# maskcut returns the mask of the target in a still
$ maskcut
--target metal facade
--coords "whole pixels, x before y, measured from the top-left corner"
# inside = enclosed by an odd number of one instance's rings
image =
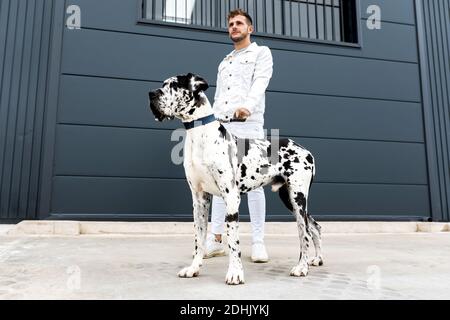
[[[170,163],[171,148],[178,143],[170,140],[172,130],[180,127],[180,123],[157,124],[148,110],[147,92],[172,75],[190,72],[200,74],[210,82],[209,97],[213,98],[218,63],[232,48],[225,32],[152,23],[142,19],[141,1],[105,0],[42,1],[0,0],[0,29],[1,104],[0,117],[1,219],[25,219],[192,220],[190,195],[182,167]],[[272,49],[274,60],[274,74],[267,94],[266,127],[280,129],[281,136],[289,136],[312,151],[317,161],[317,176],[311,192],[310,212],[320,219],[341,220],[393,220],[448,219],[448,75],[448,40],[440,32],[448,32],[448,15],[441,14],[438,8],[448,9],[449,0],[439,0],[416,11],[415,0],[362,0],[358,2],[358,44],[330,44],[323,41],[297,40],[256,35],[253,40]],[[292,220],[275,194],[266,189],[268,220]],[[68,4],[81,7],[82,30],[70,30],[65,27]],[[382,10],[382,29],[373,31],[367,28],[367,6],[377,4]],[[440,15],[440,24],[435,22],[432,12]],[[247,211],[245,198],[241,210],[245,217]],[[429,45],[421,46],[423,40],[435,45]]]

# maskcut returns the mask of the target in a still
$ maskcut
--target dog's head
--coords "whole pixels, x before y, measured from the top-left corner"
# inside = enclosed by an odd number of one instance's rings
[[[205,97],[201,93],[209,88],[207,82],[202,78],[196,75],[190,73],[186,75],[181,75],[170,78],[164,81],[163,87],[149,93],[149,97],[150,107],[157,121],[162,121],[166,119],[172,120],[175,116],[181,120],[185,120],[192,116],[196,109],[203,104]]]

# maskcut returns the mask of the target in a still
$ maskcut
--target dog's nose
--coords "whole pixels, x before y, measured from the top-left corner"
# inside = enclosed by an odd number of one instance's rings
[[[150,99],[154,99],[156,97],[156,93],[152,91],[149,92],[149,97]]]

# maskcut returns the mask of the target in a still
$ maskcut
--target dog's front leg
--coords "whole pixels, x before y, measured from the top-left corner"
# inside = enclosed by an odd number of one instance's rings
[[[230,285],[237,285],[245,282],[240,248],[238,224],[239,220],[239,215],[238,211],[240,202],[240,194],[236,187],[235,190],[230,191],[227,195],[224,196],[224,200],[226,204],[227,210],[226,220],[227,226],[227,235],[229,251],[229,268],[226,277],[225,282]]]
[[[185,277],[189,278],[193,277],[198,276],[203,260],[205,250],[207,230],[208,218],[209,211],[211,202],[211,195],[205,192],[198,192],[192,191],[193,201],[193,208],[195,235],[195,253],[193,261],[191,266],[182,269],[178,274],[179,277]]]

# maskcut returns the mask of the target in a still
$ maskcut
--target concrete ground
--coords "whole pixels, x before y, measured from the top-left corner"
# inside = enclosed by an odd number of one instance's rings
[[[206,260],[199,277],[191,279],[181,279],[176,276],[179,269],[190,264],[193,241],[192,235],[131,235],[125,236],[109,235],[53,236],[6,236],[6,225],[0,228],[0,299],[187,299],[191,300],[216,299],[274,300],[287,299],[450,299],[450,232],[435,233],[371,234],[324,234],[323,241],[325,264],[321,267],[311,267],[309,275],[305,278],[289,277],[289,271],[296,263],[298,256],[298,238],[293,235],[266,235],[266,243],[271,262],[264,264],[255,264],[250,261],[250,235],[241,235],[242,253],[246,283],[239,286],[228,286],[223,283],[227,269],[228,257],[220,257]]]

